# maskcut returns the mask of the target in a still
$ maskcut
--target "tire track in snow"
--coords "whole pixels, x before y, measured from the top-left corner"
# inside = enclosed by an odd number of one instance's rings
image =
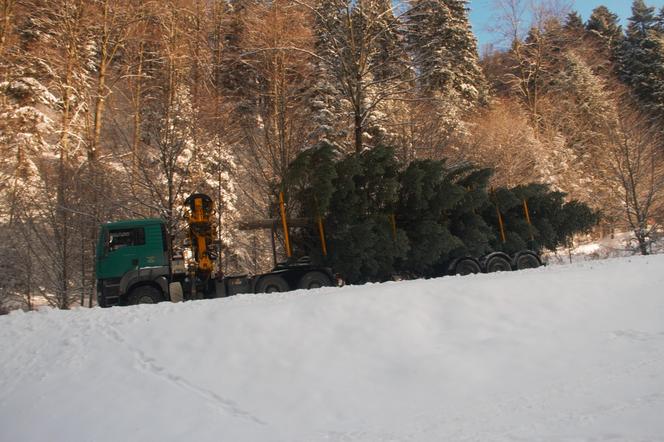
[[[110,339],[117,342],[127,348],[132,354],[140,370],[148,374],[164,380],[200,397],[217,410],[231,415],[234,417],[246,420],[261,425],[267,425],[266,423],[247,411],[242,409],[233,401],[222,397],[216,393],[207,389],[195,385],[184,378],[167,370],[166,367],[159,365],[154,358],[150,357],[142,350],[134,346],[124,338],[114,326],[110,325],[104,330],[104,334]]]

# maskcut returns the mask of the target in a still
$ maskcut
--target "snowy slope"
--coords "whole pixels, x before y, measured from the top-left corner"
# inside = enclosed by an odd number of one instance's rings
[[[122,308],[16,314],[0,318],[0,441],[589,441],[664,441],[664,256],[594,262],[511,273],[382,284],[269,295],[249,295],[219,300]]]

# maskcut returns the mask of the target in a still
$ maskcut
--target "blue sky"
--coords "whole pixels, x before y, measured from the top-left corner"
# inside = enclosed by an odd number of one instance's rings
[[[469,6],[471,9],[470,17],[473,29],[478,38],[479,47],[481,52],[483,46],[489,43],[496,43],[501,38],[487,29],[495,17],[496,14],[492,7],[494,0],[470,0]],[[587,20],[594,8],[600,5],[604,5],[619,16],[624,24],[627,18],[631,16],[631,10],[632,0],[578,0],[569,2],[573,4],[573,9],[577,10],[581,15],[584,21]],[[644,0],[648,6],[656,6],[658,11],[664,4],[664,0]]]

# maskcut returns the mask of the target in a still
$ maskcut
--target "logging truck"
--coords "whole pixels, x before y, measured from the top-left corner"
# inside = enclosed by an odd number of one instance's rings
[[[272,230],[274,267],[272,271],[256,275],[224,275],[215,264],[217,254],[214,249],[216,230],[214,222],[214,203],[206,194],[196,193],[185,199],[185,219],[187,224],[190,255],[175,253],[164,220],[156,218],[120,221],[103,224],[100,228],[96,260],[97,298],[100,307],[217,298],[244,293],[266,293],[340,285],[343,281],[329,268],[314,264],[306,257],[293,260],[288,231],[289,227],[317,227],[320,238],[322,252],[326,255],[326,243],[322,220],[286,219],[283,194],[279,195],[280,218],[242,223],[240,228],[246,230],[268,228]],[[467,275],[472,273],[506,271],[538,267],[542,264],[536,252],[524,250],[511,256],[502,252],[496,252],[480,257],[462,256],[452,260],[445,267],[445,274]],[[288,260],[277,264],[274,233],[277,228],[283,229],[284,246]],[[502,219],[498,212],[501,235],[505,236]]]

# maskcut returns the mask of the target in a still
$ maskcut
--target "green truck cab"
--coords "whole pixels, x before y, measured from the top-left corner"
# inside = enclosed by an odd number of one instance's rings
[[[198,299],[218,298],[243,293],[280,292],[297,289],[307,289],[332,285],[337,281],[330,269],[313,265],[306,259],[277,264],[271,272],[252,276],[246,275],[224,276],[218,273],[201,277],[191,265],[186,266],[183,257],[174,257],[165,224],[162,219],[140,219],[106,223],[100,226],[96,258],[97,300],[100,307]]]
[[[161,219],[140,219],[107,223],[102,225],[99,232],[96,261],[97,295],[99,305],[103,307],[120,304],[125,305],[137,300],[128,299],[131,289],[138,293],[137,288],[141,285],[154,288],[154,290],[143,289],[142,292],[154,292],[159,289],[162,293],[160,297],[154,297],[153,302],[163,300],[171,276],[170,263],[170,253],[165,225]]]

